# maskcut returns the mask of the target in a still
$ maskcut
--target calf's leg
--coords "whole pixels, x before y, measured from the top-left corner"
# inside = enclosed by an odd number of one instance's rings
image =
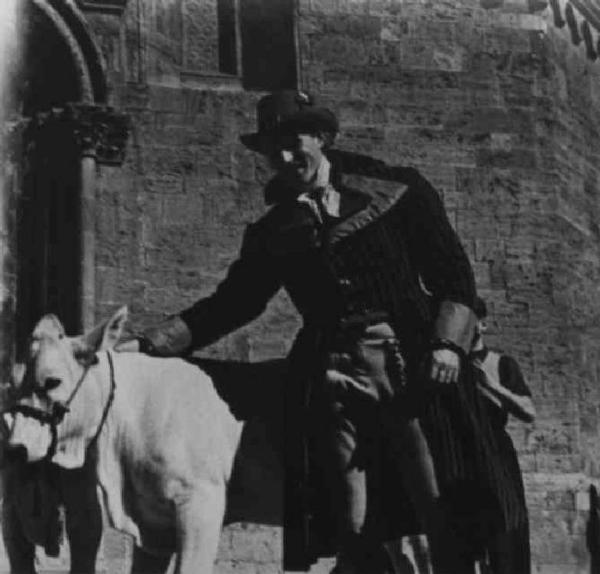
[[[217,553],[225,506],[225,484],[203,483],[196,488],[191,496],[177,506],[177,543],[178,549],[175,570],[174,574],[208,574],[212,572]]]
[[[65,505],[66,529],[69,542],[71,558],[71,574],[94,574],[97,555],[102,537],[102,515],[97,493],[95,473],[91,465],[87,463],[82,469],[61,470],[60,476],[62,496]]]
[[[141,548],[135,545],[133,553],[133,559],[131,569],[131,574],[164,574],[169,566],[171,558],[171,556],[156,555],[146,552]]]
[[[35,547],[25,536],[18,514],[18,510],[15,505],[5,498],[2,508],[2,530],[3,538],[10,565],[10,570],[11,574],[36,574],[35,565]]]

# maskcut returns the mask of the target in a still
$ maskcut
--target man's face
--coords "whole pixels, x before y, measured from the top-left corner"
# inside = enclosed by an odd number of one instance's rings
[[[323,138],[317,134],[297,133],[289,133],[281,136],[275,144],[271,158],[273,166],[281,176],[292,183],[310,184],[314,179],[323,157]]]

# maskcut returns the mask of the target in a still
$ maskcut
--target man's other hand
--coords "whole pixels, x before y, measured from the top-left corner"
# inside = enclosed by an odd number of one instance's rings
[[[456,352],[449,349],[435,349],[432,353],[431,369],[430,376],[433,381],[446,384],[451,383],[456,383],[458,379],[460,364],[460,360],[458,355]]]

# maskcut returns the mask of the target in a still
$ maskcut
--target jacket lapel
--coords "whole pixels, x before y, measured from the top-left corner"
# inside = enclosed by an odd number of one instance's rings
[[[347,187],[343,186],[337,189],[340,193],[340,220],[342,222],[367,207],[370,203],[372,199],[370,195],[364,192]]]
[[[330,243],[333,244],[358,231],[379,217],[393,206],[408,188],[407,184],[398,184],[395,192],[377,190],[370,194],[346,187],[338,188],[341,194],[340,207],[340,220],[332,226],[329,235]]]

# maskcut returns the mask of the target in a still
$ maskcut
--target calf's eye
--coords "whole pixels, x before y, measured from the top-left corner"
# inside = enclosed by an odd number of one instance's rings
[[[50,391],[58,387],[61,383],[61,379],[53,377],[47,377],[44,382],[44,388],[46,391]]]

